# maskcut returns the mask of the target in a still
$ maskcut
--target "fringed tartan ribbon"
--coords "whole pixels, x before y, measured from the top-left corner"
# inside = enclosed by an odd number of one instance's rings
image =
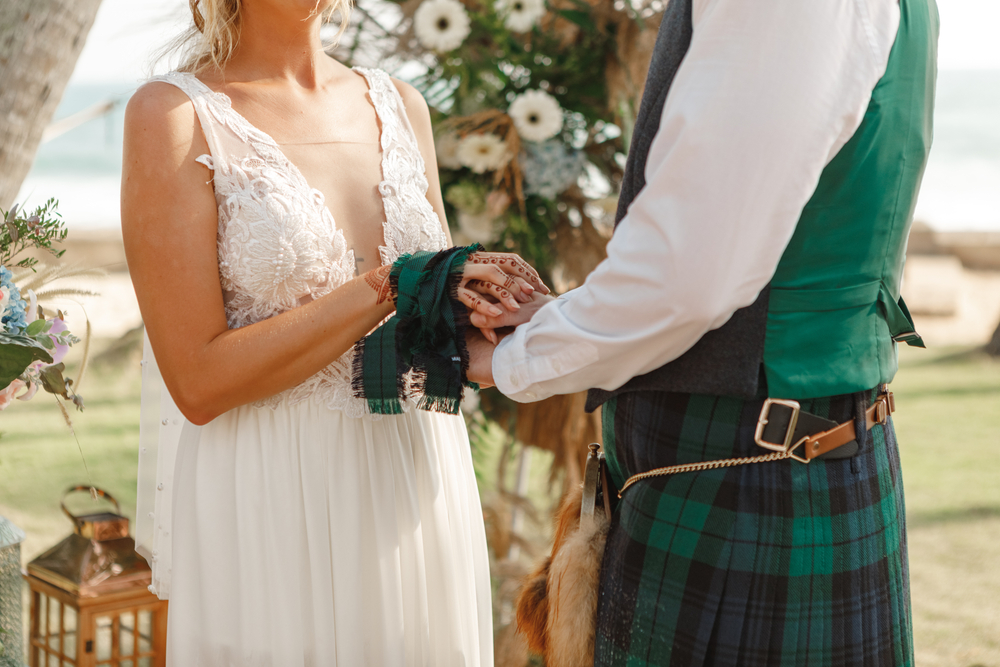
[[[465,332],[469,323],[467,309],[458,299],[457,292],[468,255],[483,249],[478,243],[467,247],[457,247],[438,252],[421,251],[401,256],[393,265],[390,275],[390,286],[396,305],[396,314],[380,327],[356,344],[352,383],[355,397],[367,399],[369,411],[375,414],[401,414],[407,391],[405,375],[413,369],[411,393],[422,395],[417,409],[457,414],[464,386],[477,386],[467,381],[468,355],[465,343]]]

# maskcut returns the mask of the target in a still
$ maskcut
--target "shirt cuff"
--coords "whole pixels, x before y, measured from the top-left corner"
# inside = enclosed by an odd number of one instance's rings
[[[529,391],[531,383],[528,371],[528,366],[525,345],[525,336],[523,331],[515,330],[515,332],[501,340],[494,352],[492,362],[492,369],[495,386],[501,393],[518,402],[533,402],[541,399],[535,392]]]
[[[584,341],[558,341],[557,352],[545,345],[533,354],[528,350],[529,327],[523,324],[511,335],[502,340],[494,351],[492,367],[495,386],[504,394],[517,402],[526,403],[538,401],[556,394],[566,394],[589,389],[592,385],[585,369],[597,361],[599,356],[596,346]],[[534,336],[530,341],[535,348],[539,347],[539,340]]]

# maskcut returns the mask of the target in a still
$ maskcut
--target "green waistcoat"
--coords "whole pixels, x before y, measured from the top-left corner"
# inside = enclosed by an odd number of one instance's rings
[[[884,77],[878,83],[859,129],[823,171],[817,187],[805,208],[771,282],[763,360],[770,396],[795,399],[829,396],[860,391],[891,381],[897,369],[896,341],[923,347],[899,293],[907,239],[919,186],[931,144],[938,18],[934,3],[901,1],[901,22]]]

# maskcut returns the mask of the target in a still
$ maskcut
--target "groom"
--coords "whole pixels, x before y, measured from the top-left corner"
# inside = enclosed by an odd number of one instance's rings
[[[590,388],[589,409],[603,406],[604,445],[612,478],[620,490],[632,475],[660,467],[793,451],[797,457],[644,479],[627,488],[614,514],[602,569],[595,654],[597,665],[678,665],[913,664],[901,477],[886,384],[896,372],[896,343],[922,346],[899,292],[907,234],[931,138],[937,30],[935,0],[829,0],[822,2],[671,0],[662,22],[631,144],[609,256],[577,291],[521,309],[521,325],[495,348],[479,339],[471,347],[470,379],[491,384],[521,403]],[[519,323],[472,316],[477,327]]]

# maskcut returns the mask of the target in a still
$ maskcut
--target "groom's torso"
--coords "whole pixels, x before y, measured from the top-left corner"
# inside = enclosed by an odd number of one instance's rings
[[[937,16],[934,0],[900,0],[900,26],[883,78],[878,82],[860,128],[826,167],[772,278],[753,304],[735,312],[725,325],[706,334],[681,357],[612,391],[592,390],[588,398],[588,410],[621,393],[648,390],[754,398],[764,376],[770,397],[809,398],[862,391],[892,379],[896,369],[896,341],[920,344],[899,293],[906,240],[922,172],[930,146],[936,54]],[[617,221],[621,221],[635,197],[645,185],[645,164],[672,83],[692,40],[692,0],[672,0],[664,14],[632,138],[619,201]],[[665,224],[698,224],[694,221],[669,221]]]

